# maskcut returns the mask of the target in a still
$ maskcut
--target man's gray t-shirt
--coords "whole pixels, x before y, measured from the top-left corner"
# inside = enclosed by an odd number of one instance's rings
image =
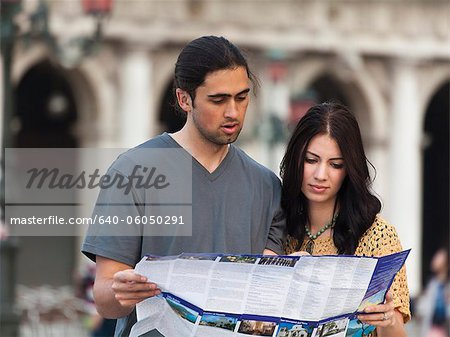
[[[139,156],[135,154],[142,149],[179,149],[180,162],[188,157],[192,166],[192,205],[192,236],[174,236],[144,235],[145,226],[136,224],[126,225],[126,218],[139,217],[143,215],[150,216],[149,200],[155,200],[154,194],[159,192],[151,188],[133,188],[128,194],[118,193],[114,188],[101,190],[93,216],[98,219],[112,214],[124,221],[120,224],[123,235],[110,235],[104,234],[115,230],[112,223],[97,222],[89,227],[82,249],[83,253],[93,260],[98,255],[133,266],[146,254],[166,256],[184,253],[211,253],[260,254],[266,247],[279,254],[283,253],[282,245],[285,223],[280,205],[281,191],[280,181],[273,172],[259,164],[234,145],[230,145],[228,153],[216,170],[210,173],[166,133],[122,154],[111,166],[109,172],[126,178],[131,176],[134,167],[139,164]],[[115,336],[128,336],[131,327],[135,321],[135,312],[129,316],[118,320]],[[178,164],[176,158],[169,158],[174,167]],[[169,160],[162,157],[156,160]]]

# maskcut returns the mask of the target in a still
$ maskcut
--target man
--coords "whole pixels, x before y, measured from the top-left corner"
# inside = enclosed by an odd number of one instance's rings
[[[165,133],[140,145],[137,149],[177,149],[182,152],[178,158],[189,157],[192,168],[192,236],[173,236],[141,235],[148,228],[132,224],[124,235],[97,234],[109,230],[105,225],[95,224],[91,226],[82,248],[83,252],[98,263],[94,291],[97,308],[101,315],[108,318],[119,318],[115,336],[127,336],[135,320],[135,305],[144,299],[161,293],[156,284],[137,274],[132,269],[144,254],[165,255],[176,255],[182,253],[230,253],[239,254],[252,253],[281,254],[284,229],[284,221],[280,207],[280,180],[270,171],[257,163],[233,145],[241,131],[250,97],[250,82],[255,82],[246,60],[238,48],[223,37],[205,36],[190,42],[180,53],[175,68],[174,90],[178,107],[186,114],[186,123],[180,131],[170,135]],[[149,214],[148,200],[155,200],[155,190],[134,188],[127,196],[126,208],[114,189],[102,189],[94,213],[98,215],[117,214],[121,217]],[[134,170],[130,162],[137,163],[137,159],[133,157],[137,150],[132,149],[119,157],[109,170],[133,180]],[[174,160],[161,157],[155,160],[165,160],[173,164]]]

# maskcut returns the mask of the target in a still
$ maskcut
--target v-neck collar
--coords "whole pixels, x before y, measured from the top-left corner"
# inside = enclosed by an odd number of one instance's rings
[[[171,136],[167,133],[165,131],[163,135],[164,135],[168,142],[169,142],[176,147],[182,149],[184,154],[188,157],[192,159],[193,166],[199,170],[211,181],[213,181],[220,177],[226,170],[228,166],[235,154],[236,150],[235,146],[231,143],[227,153],[217,168],[212,172],[210,172],[195,158],[183,147]]]

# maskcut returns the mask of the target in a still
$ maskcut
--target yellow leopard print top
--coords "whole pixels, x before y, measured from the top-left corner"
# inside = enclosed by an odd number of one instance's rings
[[[360,240],[356,250],[355,255],[360,256],[364,256],[375,257],[387,255],[397,252],[402,251],[402,247],[395,228],[378,215],[373,224],[365,233]],[[403,266],[396,276],[390,288],[393,296],[395,306],[398,311],[402,313],[405,324],[411,317],[409,302],[409,292],[407,284],[405,265]],[[337,249],[335,246],[331,235],[321,235],[314,242],[314,246],[312,255],[337,255]],[[284,248],[286,254],[290,254],[298,250],[304,251],[308,238],[306,238],[300,248],[298,249],[298,240],[288,235]]]

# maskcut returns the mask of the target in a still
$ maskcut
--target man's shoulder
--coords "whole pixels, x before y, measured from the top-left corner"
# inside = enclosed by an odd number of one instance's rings
[[[235,150],[235,154],[239,160],[246,170],[247,172],[265,177],[268,179],[273,180],[279,181],[279,179],[274,172],[251,157],[242,149],[234,146]]]
[[[150,139],[131,149],[126,152],[132,152],[136,150],[136,149],[155,148],[175,148],[180,147],[177,144],[171,137],[168,133],[165,132],[161,134]]]
[[[148,140],[143,143],[125,151],[118,156],[111,166],[110,169],[122,172],[128,172],[138,165],[145,165],[146,163],[153,162],[158,159],[167,156],[167,149],[180,149],[176,142],[166,133],[162,134]]]

